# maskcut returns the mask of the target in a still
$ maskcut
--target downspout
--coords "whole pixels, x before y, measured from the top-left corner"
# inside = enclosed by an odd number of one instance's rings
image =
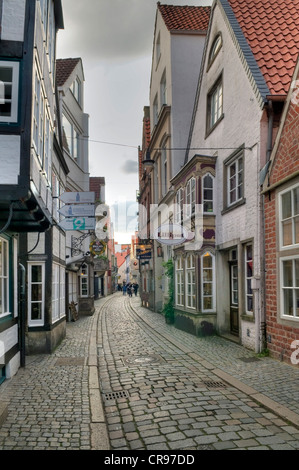
[[[25,299],[26,290],[26,270],[23,264],[19,263],[19,267],[21,271],[19,277],[19,313],[20,311],[19,318],[19,331],[20,353],[20,363],[21,367],[25,367],[25,329],[26,325],[25,312],[25,304],[26,298]]]
[[[262,277],[261,282],[262,289],[261,296],[261,308],[259,313],[258,326],[258,333],[256,343],[256,347],[258,348],[258,352],[262,352],[266,347],[267,343],[266,326],[266,272],[265,249],[265,195],[261,194],[261,240],[261,273]],[[270,159],[272,151],[273,131],[274,114],[273,107],[273,103],[271,99],[268,99],[268,130],[267,143],[266,164],[269,168],[270,163]]]

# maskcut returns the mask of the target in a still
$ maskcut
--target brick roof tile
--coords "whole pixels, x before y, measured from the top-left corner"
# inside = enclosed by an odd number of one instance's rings
[[[158,2],[158,8],[169,31],[179,30],[186,31],[206,31],[208,27],[211,9],[211,7],[195,6],[185,6],[163,5]]]
[[[73,71],[76,66],[80,61],[82,59],[78,58],[69,58],[67,59],[57,59],[56,62],[56,82],[58,87],[63,86]]]
[[[295,67],[297,60],[299,49],[299,0],[227,0],[231,7],[264,77],[271,94],[276,95],[287,94]]]

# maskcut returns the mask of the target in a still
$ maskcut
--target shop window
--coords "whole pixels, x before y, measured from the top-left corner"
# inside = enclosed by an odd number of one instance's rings
[[[33,263],[28,265],[28,322],[29,326],[44,326],[44,313],[45,291],[45,268],[44,264]]]
[[[184,305],[184,273],[183,260],[182,256],[179,256],[176,261],[175,266],[175,277],[176,283],[175,281],[176,287],[176,303],[179,307]]]

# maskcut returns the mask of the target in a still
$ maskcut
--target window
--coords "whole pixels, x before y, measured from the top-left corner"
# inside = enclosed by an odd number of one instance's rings
[[[7,240],[0,238],[0,318],[10,313],[9,310],[9,244]]]
[[[186,259],[186,307],[192,308],[195,309],[196,305],[196,300],[195,279],[195,259],[194,255],[190,254],[189,254]]]
[[[44,264],[34,263],[28,265],[28,311],[28,322],[29,326],[44,326],[44,312],[45,290],[45,268]]]
[[[217,123],[222,117],[223,113],[223,91],[222,78],[220,78],[214,87],[208,95],[207,108],[207,132],[211,131]]]
[[[9,123],[18,123],[18,110],[19,78],[19,63],[10,61],[0,61],[0,122]]]
[[[183,261],[182,256],[179,256],[176,261],[175,267],[176,267],[175,273],[176,287],[176,304],[180,306],[184,306],[184,276]]]
[[[168,187],[167,176],[167,152],[165,147],[164,144],[161,150],[161,172],[162,192],[162,196],[164,196],[167,192]]]
[[[52,324],[56,321],[65,316],[65,268],[55,263],[53,263],[52,268]]]
[[[85,264],[84,263],[81,270],[80,283],[80,295],[83,297],[87,297],[88,295],[88,266]]]
[[[181,188],[177,191],[176,196],[176,200],[175,217],[175,221],[177,224],[181,224],[183,223],[183,219],[184,199],[184,192],[182,188]]]
[[[298,256],[281,259],[281,271],[280,275],[281,279],[281,312],[282,316],[285,316],[295,318],[299,320],[299,256]]]
[[[53,72],[54,68],[55,54],[55,38],[56,34],[55,27],[56,29],[55,21],[54,2],[55,1],[51,0],[49,6],[49,16],[48,37],[48,53],[50,72]]]
[[[73,83],[71,89],[72,92],[75,98],[79,104],[80,106],[81,104],[81,82],[79,78],[77,77]]]
[[[203,194],[202,198],[203,202],[203,211],[206,213],[213,213],[214,211],[214,204],[213,200],[214,188],[214,177],[209,174],[208,174],[203,177]]]
[[[208,64],[210,66],[214,60],[222,46],[222,39],[221,34],[218,34],[214,41],[210,50]]]
[[[167,104],[167,92],[166,75],[166,71],[164,71],[161,81],[160,86],[161,103],[161,107],[162,106]]]
[[[158,99],[156,95],[153,103],[153,122],[155,126],[158,122]]]
[[[282,193],[280,197],[280,219],[281,241],[281,247],[290,247],[295,246],[299,244],[299,186],[296,186]]]
[[[201,274],[202,294],[202,311],[204,312],[215,311],[215,262],[214,255],[208,252],[202,256],[201,261],[201,268],[202,276]]]
[[[240,157],[228,166],[228,205],[231,205],[243,199],[243,182],[244,178],[243,173],[244,173],[243,164],[243,157]]]
[[[187,217],[189,217],[195,213],[196,193],[196,182],[195,178],[191,178],[188,182],[187,184],[186,191],[186,202],[187,208],[186,213]]]
[[[245,303],[246,313],[252,314],[253,312],[253,294],[252,290],[253,268],[253,249],[252,245],[247,245],[245,248]]]
[[[64,114],[62,118],[63,132],[63,144],[65,149],[73,159],[77,161],[79,156],[79,135],[75,128],[74,124],[69,121]]]
[[[159,33],[157,38],[156,47],[156,64],[158,64],[161,54],[161,50],[160,37],[160,33]]]

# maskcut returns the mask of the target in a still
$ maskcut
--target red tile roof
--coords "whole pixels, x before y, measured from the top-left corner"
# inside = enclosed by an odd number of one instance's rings
[[[299,0],[227,0],[231,7],[247,41],[253,53],[257,63],[264,77],[270,92],[273,95],[286,95],[288,91],[297,60],[299,48]]]
[[[177,30],[190,31],[206,31],[208,27],[211,9],[211,7],[193,6],[184,6],[162,5],[158,1],[158,8],[169,31]]]
[[[67,59],[57,59],[56,62],[56,82],[58,87],[63,86],[73,71],[76,66],[80,61],[82,59],[78,58],[69,58]]]

